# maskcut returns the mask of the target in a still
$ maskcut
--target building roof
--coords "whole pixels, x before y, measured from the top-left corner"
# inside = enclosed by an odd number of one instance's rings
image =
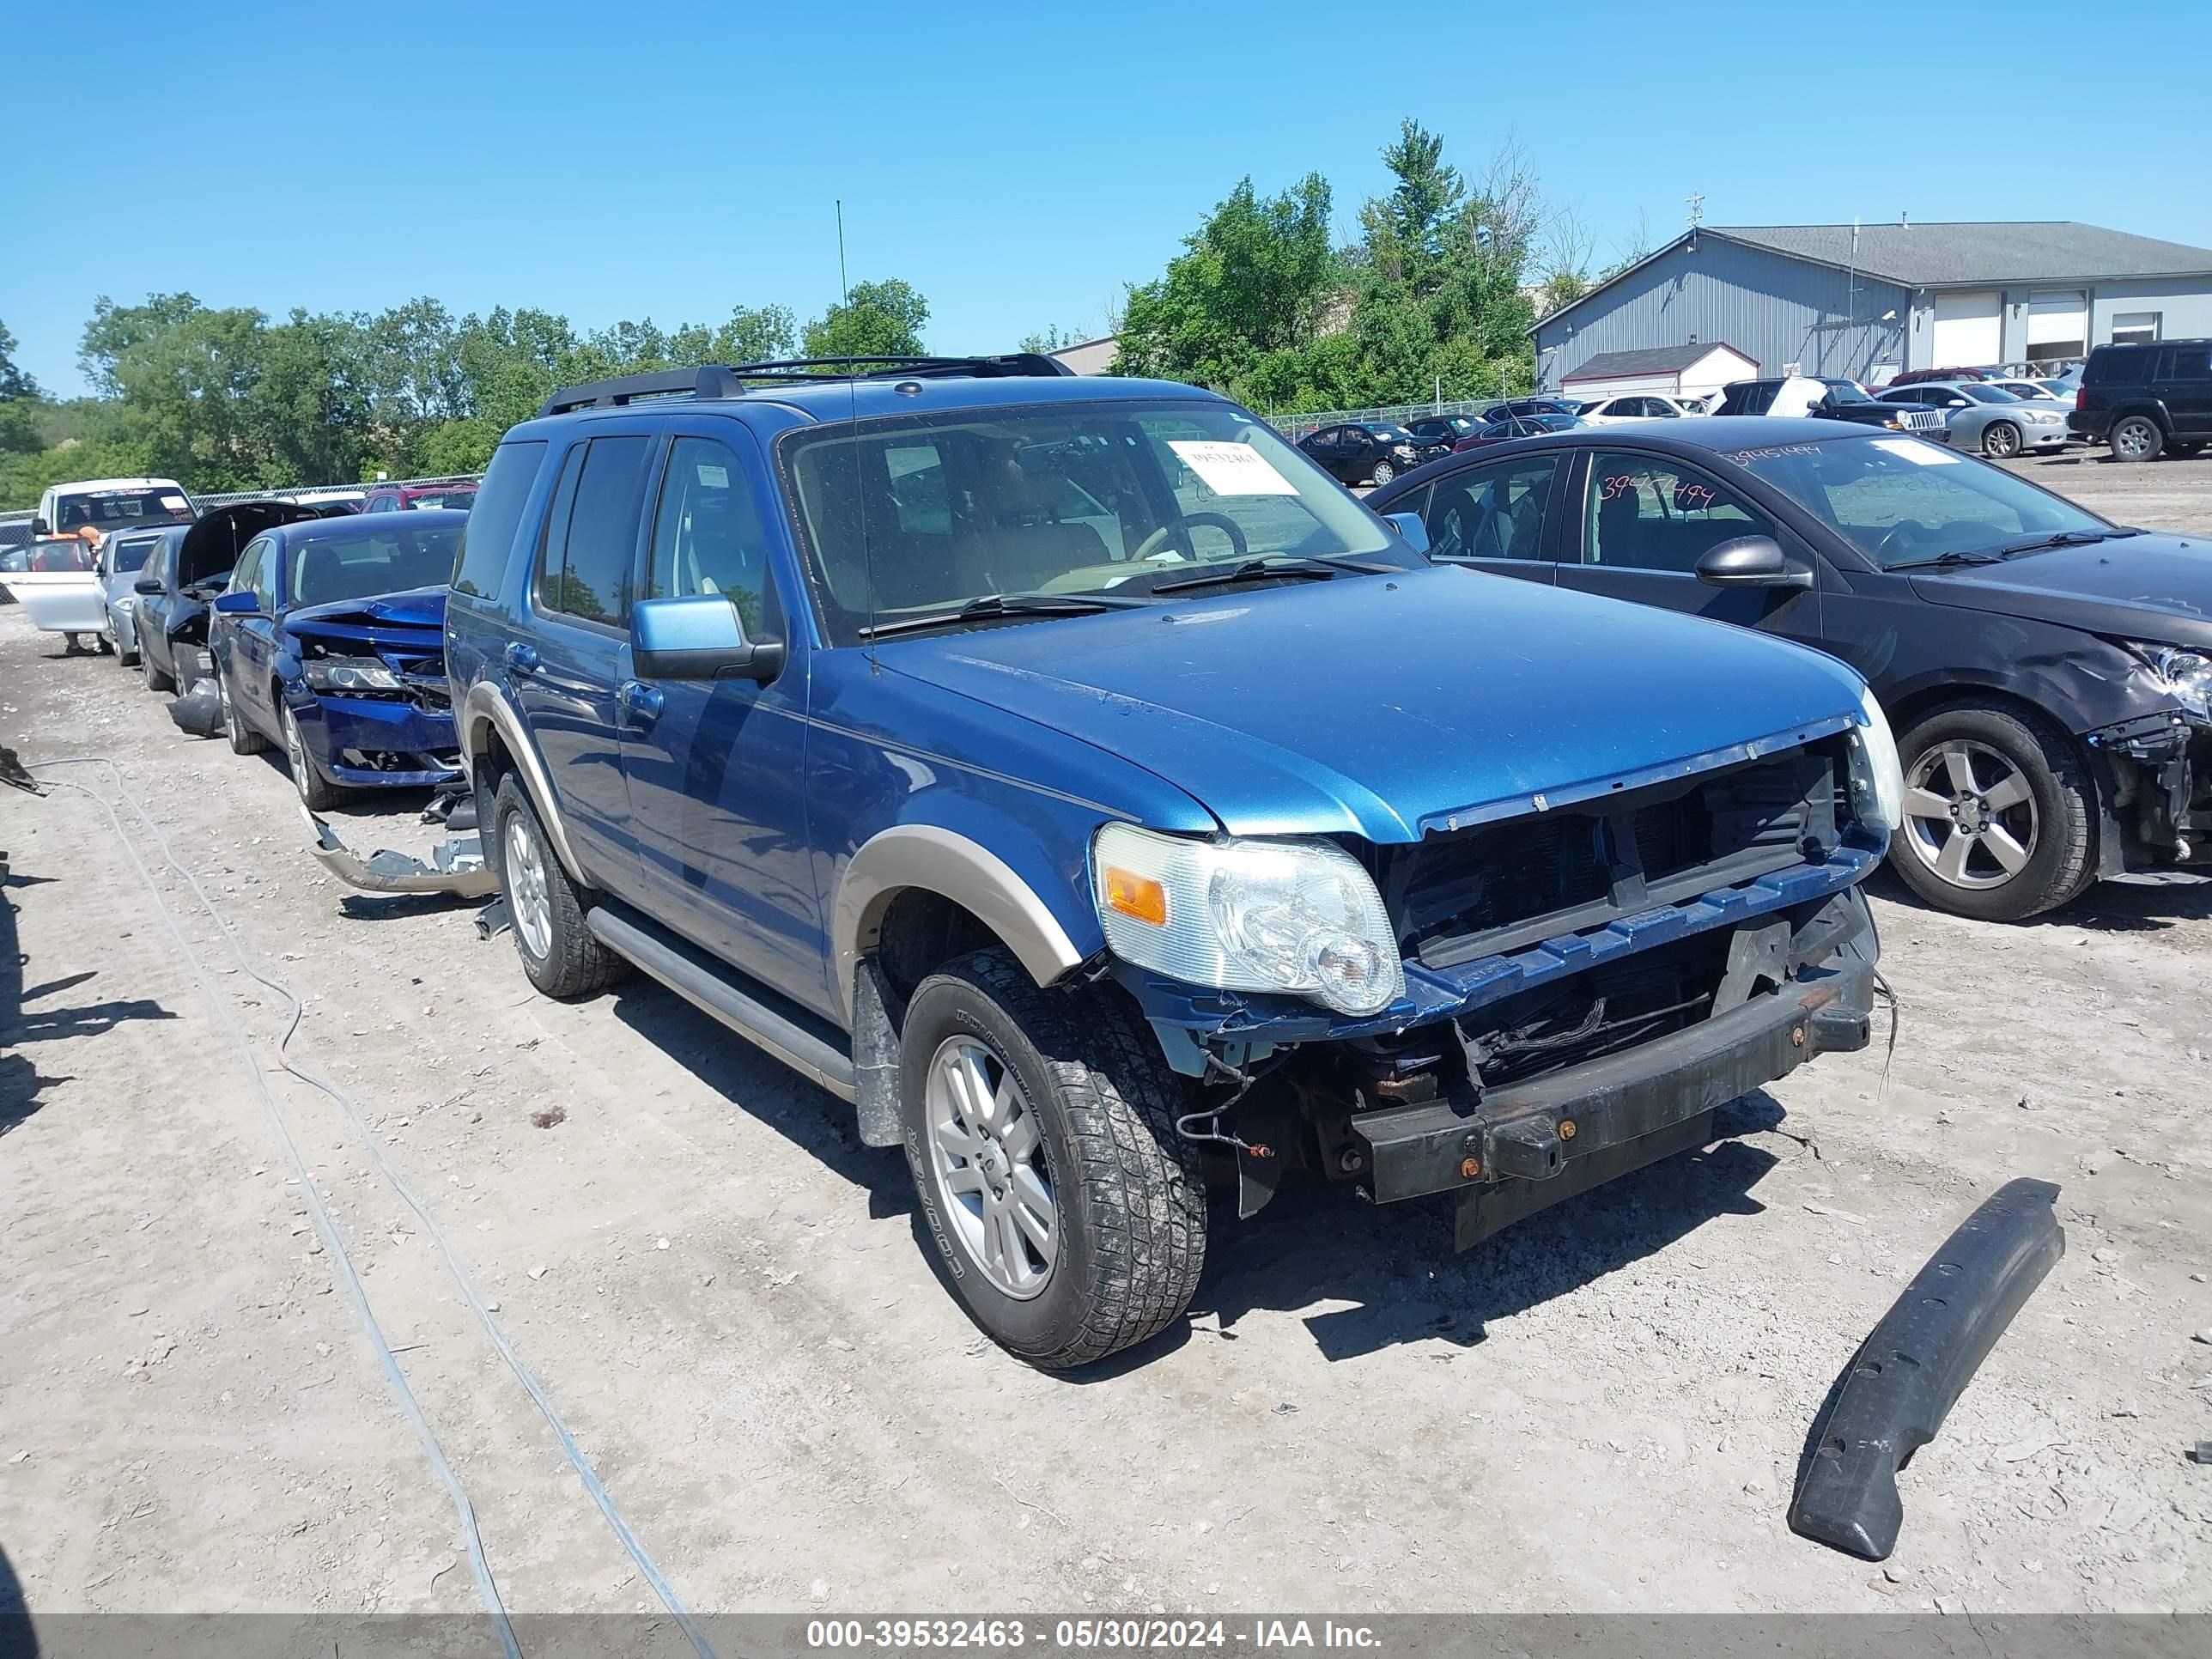
[[[2070,278],[2133,277],[2212,273],[2212,250],[2136,235],[2076,222],[1883,223],[1856,227],[1844,225],[1711,227],[1709,233],[1792,257],[1860,271],[1913,288]]]
[[[1603,352],[1585,360],[1565,380],[1605,379],[1676,371],[1692,367],[1716,350],[1726,350],[1747,362],[1756,361],[1723,341],[1709,343]]]
[[[1911,288],[1971,287],[2003,283],[2179,276],[2212,276],[2212,249],[2150,239],[2072,221],[1992,222],[1960,222],[1898,224],[1704,227],[1686,232],[1537,321],[1532,334],[1584,306],[1627,276],[1703,234]]]

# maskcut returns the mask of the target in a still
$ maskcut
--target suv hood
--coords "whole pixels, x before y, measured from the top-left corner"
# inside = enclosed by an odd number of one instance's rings
[[[2054,623],[2101,634],[2212,648],[2212,538],[2148,532],[2112,541],[2039,550],[1993,564],[1910,572],[1916,595],[1935,604]]]
[[[1781,748],[1838,728],[1857,711],[1858,678],[1837,660],[1750,630],[1486,574],[1437,568],[1230,591],[1208,599],[884,643],[880,665],[1024,716],[1145,767],[1200,800],[1231,834],[1353,834],[1378,843],[1414,841],[1427,831],[1536,811],[1535,794],[1553,805],[1744,757],[1744,744]]]

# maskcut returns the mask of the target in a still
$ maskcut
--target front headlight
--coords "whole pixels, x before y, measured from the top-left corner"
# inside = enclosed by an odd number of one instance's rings
[[[403,688],[399,680],[388,668],[376,659],[327,658],[309,660],[303,665],[303,675],[309,687],[319,691],[398,690]]]
[[[1858,729],[1850,734],[1849,771],[1850,793],[1855,816],[1863,822],[1880,824],[1891,835],[1901,830],[1903,784],[1899,757],[1890,726],[1870,688],[1862,688]]]
[[[2036,410],[2028,412],[2026,418],[2037,424],[2050,425],[2060,423],[2063,419],[2062,416],[2055,412],[2044,410]]]
[[[2201,719],[2212,718],[2212,655],[2194,648],[2136,641],[2132,647],[2148,660],[2154,675],[2186,710]]]
[[[1374,882],[1355,859],[1328,842],[1252,840],[1200,841],[1114,823],[1101,828],[1094,840],[1091,860],[1094,899],[1109,949],[1124,960],[1189,983],[1227,989],[1300,994],[1345,1014],[1367,1016],[1386,1008],[1404,992],[1403,971],[1395,941]]]

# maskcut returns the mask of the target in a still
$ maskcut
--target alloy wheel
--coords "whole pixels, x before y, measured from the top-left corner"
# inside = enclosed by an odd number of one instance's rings
[[[2000,459],[2010,458],[2018,452],[2021,442],[2020,432],[2008,421],[1992,423],[1984,434],[1984,448],[1990,456]]]
[[[2000,886],[2022,872],[2034,854],[2039,824],[2033,795],[2022,769],[1996,748],[1974,740],[1954,738],[1929,749],[1916,760],[1905,781],[1904,839],[1913,854],[1943,882],[1966,889],[1987,889]]]
[[[1056,1204],[1034,1109],[1022,1085],[1000,1054],[975,1036],[959,1035],[946,1039],[931,1060],[925,1094],[931,1166],[942,1210],[967,1254],[994,1288],[1017,1300],[1030,1300],[1044,1290],[1058,1255],[1059,1231]]]
[[[1395,469],[1390,462],[1385,460],[1377,462],[1373,470],[1372,477],[1374,484],[1378,487],[1389,484],[1395,477]]]
[[[514,925],[532,957],[542,961],[550,957],[551,943],[551,907],[543,854],[527,823],[518,815],[509,819],[504,839],[503,883]]]
[[[2136,460],[2147,458],[2152,451],[2153,429],[2147,422],[2137,418],[2123,421],[2112,436],[2113,446],[2124,459]]]

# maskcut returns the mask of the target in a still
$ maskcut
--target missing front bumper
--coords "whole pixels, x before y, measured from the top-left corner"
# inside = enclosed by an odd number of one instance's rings
[[[443,894],[459,897],[484,897],[499,891],[499,877],[487,864],[479,836],[474,834],[449,836],[434,849],[429,861],[390,849],[378,849],[365,859],[349,850],[326,823],[302,807],[301,811],[313,837],[312,853],[328,872],[347,884],[364,891],[390,894]]]
[[[1707,1137],[1713,1109],[1783,1077],[1820,1054],[1859,1050],[1869,1044],[1875,972],[1871,961],[1838,956],[1829,970],[1801,977],[1712,1018],[1611,1054],[1485,1093],[1479,1101],[1449,1098],[1357,1114],[1350,1121],[1378,1203],[1449,1191],[1459,1194],[1455,1242],[1464,1249],[1540,1210],[1700,1142]]]

